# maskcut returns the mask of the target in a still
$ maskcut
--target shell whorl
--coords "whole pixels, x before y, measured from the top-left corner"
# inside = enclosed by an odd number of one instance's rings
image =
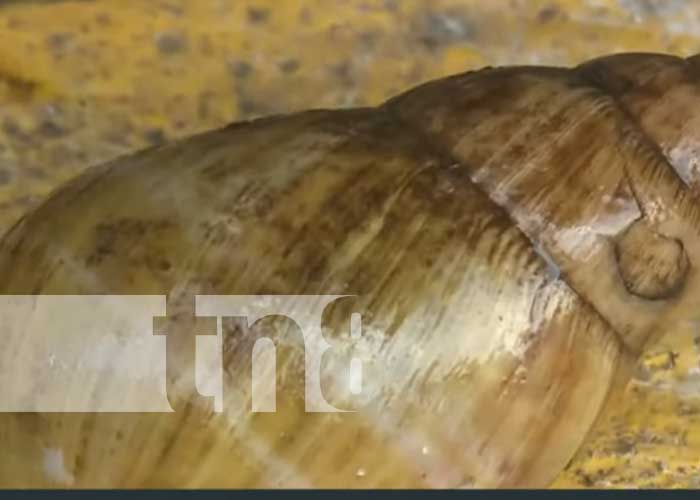
[[[688,282],[698,247],[699,214],[696,199],[700,178],[700,124],[695,105],[700,99],[700,69],[697,57],[687,59],[659,54],[623,54],[596,59],[573,69],[537,67],[490,68],[426,84],[390,101],[388,106],[432,143],[436,143],[470,172],[471,179],[497,204],[506,210],[513,220],[562,272],[564,279],[616,330],[627,349],[636,354],[657,337],[653,332],[669,325],[668,311],[693,294]]]
[[[599,59],[574,69],[531,67],[485,69],[425,84],[376,108],[309,112],[239,124],[116,160],[72,181],[14,227],[0,243],[0,294],[147,294],[171,296],[188,287],[202,294],[354,294],[364,319],[366,357],[363,374],[368,394],[353,401],[341,387],[348,360],[344,353],[328,361],[327,400],[358,403],[358,412],[338,414],[305,413],[298,370],[304,350],[293,348],[298,339],[284,337],[275,414],[253,414],[241,405],[226,406],[221,415],[192,403],[184,413],[156,415],[84,414],[0,415],[0,433],[15,461],[0,461],[0,486],[51,486],[40,468],[42,451],[59,449],[77,486],[348,487],[546,486],[573,457],[636,356],[670,323],[692,318],[700,252],[700,218],[695,197],[700,178],[696,163],[700,131],[695,60],[637,53]],[[17,380],[31,394],[31,347],[42,340],[33,334],[8,338],[0,361],[28,375]],[[223,350],[224,382],[238,383],[250,367],[250,353],[236,337]],[[337,342],[347,326],[341,315],[329,314],[327,329]],[[99,398],[101,380],[76,379],[75,384]],[[246,403],[250,391],[242,387],[228,398]],[[182,388],[183,400],[194,396]]]

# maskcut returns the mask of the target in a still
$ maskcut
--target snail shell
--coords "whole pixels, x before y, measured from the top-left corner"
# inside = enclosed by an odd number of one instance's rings
[[[9,231],[0,244],[0,291],[5,295],[164,295],[173,324],[168,351],[180,371],[167,379],[172,413],[0,413],[0,485],[7,487],[527,487],[548,485],[572,458],[645,347],[675,322],[692,319],[700,241],[698,209],[700,126],[697,61],[668,56],[633,54],[602,58],[573,69],[538,67],[489,68],[424,84],[376,108],[307,112],[237,124],[96,166],[61,189]],[[191,303],[194,295],[354,295],[324,312],[324,336],[339,347],[321,368],[324,399],[348,412],[305,412],[304,344],[295,330],[276,321],[277,375],[276,412],[251,412],[251,350],[256,338],[240,330],[223,344],[224,408],[220,412],[197,393],[191,379],[194,343]],[[37,392],[32,355],[51,319],[34,318],[32,331],[4,333],[0,364],[21,394]],[[362,393],[356,396],[346,389],[348,313],[362,314]],[[115,382],[138,389],[127,370],[113,370],[108,378],[71,376],[65,395],[90,394],[96,401],[114,396]],[[100,348],[99,340],[82,340],[78,331],[60,331],[67,344],[83,341],[86,353]]]

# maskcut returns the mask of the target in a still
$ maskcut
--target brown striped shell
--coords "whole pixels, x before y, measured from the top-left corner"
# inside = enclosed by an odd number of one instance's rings
[[[180,318],[172,346],[175,360],[184,375],[168,381],[173,413],[0,413],[0,486],[153,487],[518,487],[547,485],[574,455],[645,347],[676,322],[694,320],[700,253],[700,223],[697,200],[700,183],[700,61],[652,54],[629,54],[602,58],[573,69],[538,67],[489,68],[424,84],[376,108],[308,112],[237,124],[97,166],[62,189],[8,232],[0,245],[0,293],[7,295],[167,295],[169,316]],[[305,412],[302,345],[291,328],[277,328],[277,392],[275,413],[253,413],[250,404],[251,337],[239,330],[223,348],[225,396],[221,413],[196,393],[184,374],[192,370],[193,326],[182,314],[193,295],[355,295],[350,307],[363,315],[363,394],[350,396],[343,381],[349,359],[342,349],[323,366],[324,398],[353,412]],[[32,395],[31,354],[43,334],[37,328],[22,335],[4,331],[0,366],[12,368],[19,390]],[[65,393],[110,397],[114,380],[133,385],[127,370],[114,370],[111,380],[75,377]],[[324,335],[335,343],[347,342],[347,305],[326,313]],[[64,331],[66,343],[75,342],[78,332]]]

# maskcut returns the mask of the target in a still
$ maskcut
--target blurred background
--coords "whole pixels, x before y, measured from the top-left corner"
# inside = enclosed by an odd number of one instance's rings
[[[232,121],[308,108],[374,105],[423,81],[488,65],[523,64],[572,65],[600,55],[626,51],[648,51],[687,55],[700,52],[700,3],[696,0],[343,0],[69,0],[20,1],[0,0],[0,233],[61,183],[89,166],[141,148],[221,126]],[[672,331],[646,356],[624,397],[553,486],[559,487],[700,487],[700,325],[688,325],[687,331]]]

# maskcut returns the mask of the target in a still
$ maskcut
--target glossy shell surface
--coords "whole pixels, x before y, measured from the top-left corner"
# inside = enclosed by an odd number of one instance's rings
[[[696,69],[694,60],[639,54],[601,59],[575,69],[531,67],[485,69],[425,84],[377,108],[309,112],[242,123],[125,157],[92,169],[63,188],[9,231],[0,248],[0,291],[4,294],[95,295],[168,295],[169,315],[183,313],[173,344],[175,360],[189,374],[193,334],[187,316],[193,295],[354,295],[325,316],[325,335],[341,346],[322,368],[325,399],[354,413],[306,413],[303,378],[304,347],[294,330],[277,324],[278,360],[277,412],[250,412],[251,338],[242,332],[223,347],[225,406],[220,414],[194,392],[186,376],[169,380],[176,412],[164,414],[1,414],[0,433],[13,460],[0,462],[0,484],[5,486],[250,487],[403,487],[546,486],[577,452],[645,346],[672,322],[692,320],[700,248],[692,110]],[[356,397],[347,391],[347,314],[351,309],[362,313],[363,391]],[[28,354],[42,336],[34,331],[6,338],[0,363],[15,367],[21,391],[33,392]],[[99,397],[110,397],[108,381],[75,379],[75,387]],[[662,115],[673,105],[687,113],[674,122]],[[111,376],[130,378],[117,369]]]

